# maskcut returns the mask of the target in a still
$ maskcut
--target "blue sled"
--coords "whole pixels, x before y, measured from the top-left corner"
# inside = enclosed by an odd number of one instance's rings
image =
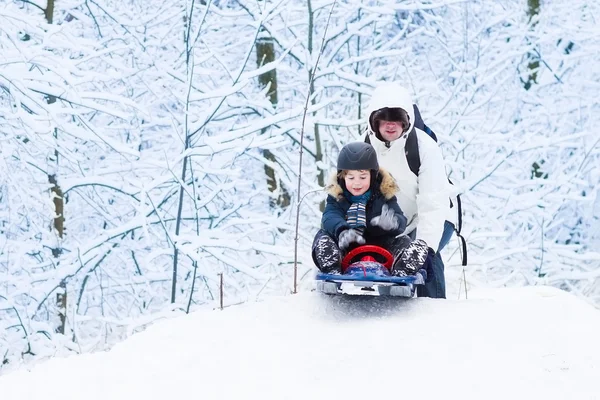
[[[378,262],[366,261],[359,261],[349,266],[343,274],[332,274],[318,273],[316,276],[318,292],[329,294],[339,294],[350,293],[347,288],[352,286],[360,288],[361,294],[371,294],[363,292],[375,292],[376,289],[379,295],[386,296],[413,297],[416,285],[423,285],[426,273],[422,270],[414,276],[397,277],[390,275],[388,269]]]

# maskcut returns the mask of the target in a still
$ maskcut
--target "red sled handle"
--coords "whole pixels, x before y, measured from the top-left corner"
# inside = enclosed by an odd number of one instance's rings
[[[384,258],[385,261],[382,263],[388,270],[392,268],[393,262],[393,257],[391,253],[387,250],[379,246],[373,245],[364,245],[356,248],[347,253],[343,259],[341,263],[343,273],[352,263],[359,261],[371,261],[380,262],[372,255],[378,255]],[[362,255],[362,257],[358,257]]]

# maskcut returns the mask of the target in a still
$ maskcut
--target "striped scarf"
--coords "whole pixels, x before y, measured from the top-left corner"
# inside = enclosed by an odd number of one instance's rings
[[[371,194],[370,190],[361,195],[357,196],[351,195],[348,191],[347,196],[352,203],[347,212],[346,218],[347,222],[350,227],[358,230],[362,233],[366,225],[366,206]]]

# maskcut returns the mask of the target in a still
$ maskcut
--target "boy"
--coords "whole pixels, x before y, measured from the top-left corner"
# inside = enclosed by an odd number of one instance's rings
[[[427,256],[428,248],[421,240],[413,241],[406,236],[397,237],[405,230],[407,221],[398,204],[395,194],[399,190],[391,175],[379,167],[375,150],[371,145],[363,142],[355,142],[344,146],[340,152],[337,164],[337,172],[328,188],[327,204],[322,217],[322,227],[315,236],[312,255],[316,265],[324,273],[341,273],[341,256],[355,247],[365,244],[378,245],[390,251],[395,258],[390,273],[395,276],[403,276],[415,274],[423,265]]]

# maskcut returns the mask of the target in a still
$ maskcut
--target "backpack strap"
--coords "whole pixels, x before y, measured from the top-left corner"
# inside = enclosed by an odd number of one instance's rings
[[[425,132],[433,139],[437,142],[437,137],[433,131],[429,127],[425,125],[419,110],[416,104],[413,104],[414,117],[415,119],[413,128],[409,134],[405,146],[405,153],[410,170],[416,175],[418,176],[418,172],[421,164],[420,159],[417,135],[415,128],[419,129]]]
[[[460,239],[462,251],[462,266],[466,266],[468,261],[467,252],[467,246],[466,241],[464,237],[461,233],[462,225],[462,208],[461,204],[460,195],[457,195],[458,213],[458,225],[455,229],[457,237]]]
[[[425,125],[424,121],[416,104],[413,104],[413,108],[415,120],[414,126],[419,129],[420,129],[425,132],[437,142],[438,142],[438,140],[436,134],[426,125]]]
[[[409,168],[417,177],[421,163],[420,160],[418,142],[417,134],[415,129],[413,128],[408,135],[405,145],[405,154]]]
[[[467,246],[465,238],[461,235],[462,227],[462,204],[460,195],[457,195],[456,198],[457,211],[458,217],[457,224],[455,227],[455,232],[461,243],[462,266],[466,266],[468,261],[467,252]],[[449,179],[448,180],[453,186],[453,182]],[[451,201],[451,208],[453,205]]]
[[[462,203],[459,195],[456,196],[457,202],[458,222],[457,220],[458,226],[456,227],[456,231],[459,235],[460,234],[462,229]],[[453,182],[449,179],[448,178],[449,183],[453,186]]]
[[[413,104],[413,111],[415,120],[414,122],[414,126],[419,129],[424,130],[425,125],[422,117],[418,108],[416,104]]]

